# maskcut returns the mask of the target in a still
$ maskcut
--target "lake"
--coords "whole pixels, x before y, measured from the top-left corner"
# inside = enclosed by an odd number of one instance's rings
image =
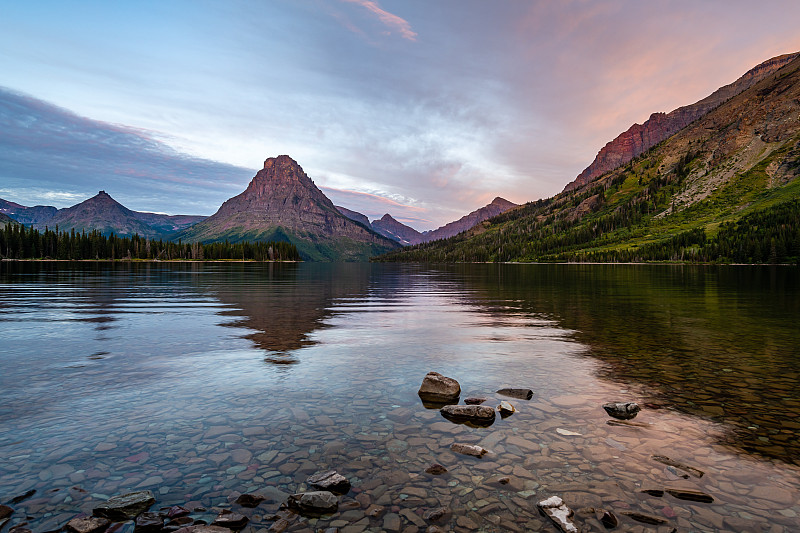
[[[793,267],[634,265],[468,265],[175,263],[0,263],[0,268],[0,504],[34,489],[35,493],[17,504],[7,528],[24,521],[35,533],[53,530],[112,496],[134,490],[153,490],[157,508],[184,504],[196,519],[211,521],[222,508],[245,513],[251,520],[244,532],[263,530],[425,531],[427,511],[441,506],[450,509],[436,525],[454,531],[557,531],[537,510],[536,502],[557,494],[575,511],[574,522],[585,531],[603,531],[600,508],[618,516],[621,531],[800,531],[800,269]],[[459,380],[462,398],[481,395],[492,408],[508,400],[518,411],[486,428],[453,423],[421,403],[416,391],[430,370]],[[306,490],[307,476],[331,468],[348,478],[353,486],[333,515],[304,518],[279,509],[288,494]],[[628,425],[613,421],[600,406],[611,401],[636,401],[643,409]],[[255,509],[243,509],[234,502],[239,493],[259,492],[267,499]],[[476,444],[489,451],[482,459],[452,452],[452,443]],[[495,392],[505,386],[533,389],[532,400],[509,398]],[[684,500],[686,490],[709,494],[714,502]],[[449,470],[440,476],[424,472],[434,462]],[[661,524],[642,523],[642,515],[661,520]]]

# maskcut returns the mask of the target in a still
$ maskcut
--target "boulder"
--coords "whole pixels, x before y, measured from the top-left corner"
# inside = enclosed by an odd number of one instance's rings
[[[223,510],[218,515],[211,525],[222,527],[234,530],[238,530],[244,528],[250,520],[247,517],[239,513],[236,513],[229,510]]]
[[[65,529],[73,533],[99,533],[105,531],[110,526],[111,521],[105,518],[97,517],[83,517],[81,518],[74,518],[66,524]]]
[[[148,512],[144,512],[135,518],[135,531],[138,533],[154,532],[159,531],[164,527],[164,516],[158,513]]]
[[[487,427],[494,423],[496,415],[494,409],[488,406],[474,405],[448,405],[440,409],[440,413],[449,420],[456,422],[471,423],[478,426]]]
[[[297,510],[303,513],[322,514],[335,512],[338,507],[338,497],[329,491],[310,491],[312,492],[299,493],[290,495],[287,503],[289,507]]]
[[[166,516],[171,519],[177,517],[186,516],[190,514],[190,510],[184,507],[179,505],[174,506],[170,507],[166,510]]]
[[[129,493],[113,497],[108,500],[99,506],[93,509],[93,516],[107,518],[113,521],[124,521],[129,520],[146,511],[156,502],[152,492],[148,490]]]
[[[548,517],[563,533],[578,533],[578,529],[572,521],[573,512],[563,501],[559,496],[553,496],[537,503],[537,506],[541,514]]]
[[[242,494],[237,497],[236,502],[237,504],[247,508],[253,508],[257,507],[260,503],[266,499],[263,495],[255,493],[245,493],[247,494]]]
[[[640,410],[640,408],[638,404],[634,402],[611,402],[603,405],[603,409],[607,412],[609,416],[622,420],[629,420],[634,418]]]
[[[0,520],[1,520],[10,516],[14,512],[13,508],[10,507],[5,505],[0,505]]]
[[[468,455],[480,458],[489,452],[480,446],[460,443],[453,443],[450,448],[453,452],[465,455]]]
[[[319,472],[307,478],[306,482],[310,485],[320,490],[333,492],[340,494],[345,494],[350,491],[351,485],[349,481],[343,476],[339,474],[334,470]]]
[[[533,390],[526,388],[502,388],[497,391],[497,393],[502,395],[518,399],[530,400],[533,395]]]
[[[425,402],[438,403],[450,403],[458,401],[461,391],[459,383],[454,379],[442,375],[436,372],[429,372],[424,378],[421,386],[418,392],[419,397]]]

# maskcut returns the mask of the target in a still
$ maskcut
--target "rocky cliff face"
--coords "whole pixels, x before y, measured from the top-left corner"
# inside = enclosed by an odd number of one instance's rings
[[[356,223],[340,213],[329,199],[321,192],[298,164],[288,156],[284,155],[265,160],[263,169],[256,174],[244,192],[226,201],[214,215],[175,236],[189,242],[213,242],[227,239],[233,242],[260,240],[283,240],[293,243],[306,258],[320,260],[366,260],[371,255],[396,247],[395,243]]]
[[[635,124],[602,148],[592,163],[572,182],[565,187],[565,191],[573,190],[592,181],[603,174],[627,163],[660,142],[668,138],[717,107],[724,102],[746,90],[795,59],[800,53],[792,53],[772,58],[756,66],[734,82],[719,89],[707,97],[693,104],[676,109],[669,113],[653,113],[644,124]]]
[[[346,208],[341,206],[335,206],[338,211],[348,218],[355,221],[360,223],[368,227],[372,227],[367,216],[363,214]]]
[[[423,234],[412,228],[399,222],[387,213],[381,219],[373,221],[371,225],[375,231],[405,246],[416,244],[423,242],[424,238]]]
[[[498,215],[518,205],[497,196],[491,203],[479,209],[468,214],[456,221],[447,224],[435,230],[423,234],[423,242],[448,238],[467,230],[488,219]]]

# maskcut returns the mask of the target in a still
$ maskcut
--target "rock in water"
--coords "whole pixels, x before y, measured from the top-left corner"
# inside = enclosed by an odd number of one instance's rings
[[[124,521],[129,520],[146,511],[155,503],[155,499],[151,491],[139,491],[118,496],[114,496],[93,510],[93,515],[99,517],[107,518],[113,521]]]
[[[631,518],[639,522],[651,525],[659,525],[667,523],[667,521],[661,518],[653,516],[631,511],[622,511],[622,514]]]
[[[75,533],[99,533],[106,530],[111,523],[111,521],[105,518],[95,517],[86,517],[82,518],[74,518],[67,523],[65,529],[68,531]]]
[[[711,495],[698,491],[678,489],[666,489],[666,492],[676,498],[684,500],[701,502],[704,503],[713,503],[714,499]]]
[[[429,372],[425,377],[419,390],[418,394],[423,401],[435,403],[444,403],[457,402],[461,392],[460,384],[454,379],[442,375],[436,372]]]
[[[223,527],[234,530],[238,530],[244,528],[247,524],[249,520],[248,518],[241,514],[233,512],[229,510],[222,510],[211,525],[216,526]]]
[[[260,503],[266,499],[263,495],[255,493],[246,493],[238,496],[235,502],[243,507],[249,508],[253,508],[257,507]]]
[[[602,407],[611,417],[623,420],[629,420],[634,418],[640,410],[640,408],[638,404],[634,402],[611,402],[603,405]]]
[[[604,527],[608,529],[613,529],[619,526],[619,521],[617,517],[611,512],[607,510],[604,510],[600,520]]]
[[[164,517],[158,513],[150,512],[144,512],[135,518],[135,531],[138,533],[154,532],[159,531],[164,527]]]
[[[456,422],[467,422],[484,427],[488,427],[495,421],[496,415],[494,409],[488,406],[474,405],[448,405],[440,409],[440,413],[449,420]]]
[[[497,391],[497,393],[502,395],[518,399],[530,400],[533,396],[533,392],[531,389],[521,388],[502,388]]]
[[[173,533],[231,533],[231,530],[219,526],[203,525],[192,525],[177,530]]]
[[[313,492],[300,493],[291,495],[288,500],[289,507],[299,510],[302,513],[331,513],[336,511],[338,507],[338,499],[332,492],[326,491],[311,491]]]
[[[563,533],[579,533],[579,531],[571,520],[573,512],[563,501],[559,496],[554,496],[538,502],[537,506],[541,514],[548,517]]]
[[[329,470],[331,471],[319,472],[307,478],[306,482],[310,485],[318,489],[325,491],[330,491],[335,493],[344,494],[350,491],[351,485],[349,481],[343,476],[339,474],[334,470]]]
[[[496,408],[500,411],[501,417],[505,418],[506,417],[512,414],[516,411],[515,407],[510,403],[506,401],[501,401],[500,405]]]
[[[469,455],[480,458],[488,452],[480,446],[460,443],[453,443],[451,446],[451,450],[456,453],[467,455]]]
[[[0,520],[1,520],[8,517],[12,515],[14,511],[11,507],[4,505],[0,505]]]
[[[695,477],[700,478],[704,476],[704,472],[696,468],[692,467],[671,459],[665,456],[658,455],[654,455],[650,457],[654,460],[666,465],[683,470],[688,473]]]
[[[479,405],[483,403],[487,400],[487,398],[481,397],[469,397],[464,400],[464,403],[468,405]]]
[[[438,463],[433,463],[424,471],[427,473],[433,475],[441,475],[447,472],[447,469],[442,465]]]

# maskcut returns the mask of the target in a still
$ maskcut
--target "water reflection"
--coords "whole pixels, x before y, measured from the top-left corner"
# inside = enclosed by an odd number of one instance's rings
[[[494,314],[523,312],[533,316],[551,316],[563,328],[574,331],[573,338],[588,347],[587,354],[604,362],[597,372],[603,377],[636,389],[646,402],[726,424],[723,443],[746,452],[800,465],[800,444],[795,437],[800,426],[800,327],[800,270],[792,267],[745,267],[497,265],[478,268],[453,267],[448,269],[462,277],[467,288],[479,289],[480,298],[474,302]]]

